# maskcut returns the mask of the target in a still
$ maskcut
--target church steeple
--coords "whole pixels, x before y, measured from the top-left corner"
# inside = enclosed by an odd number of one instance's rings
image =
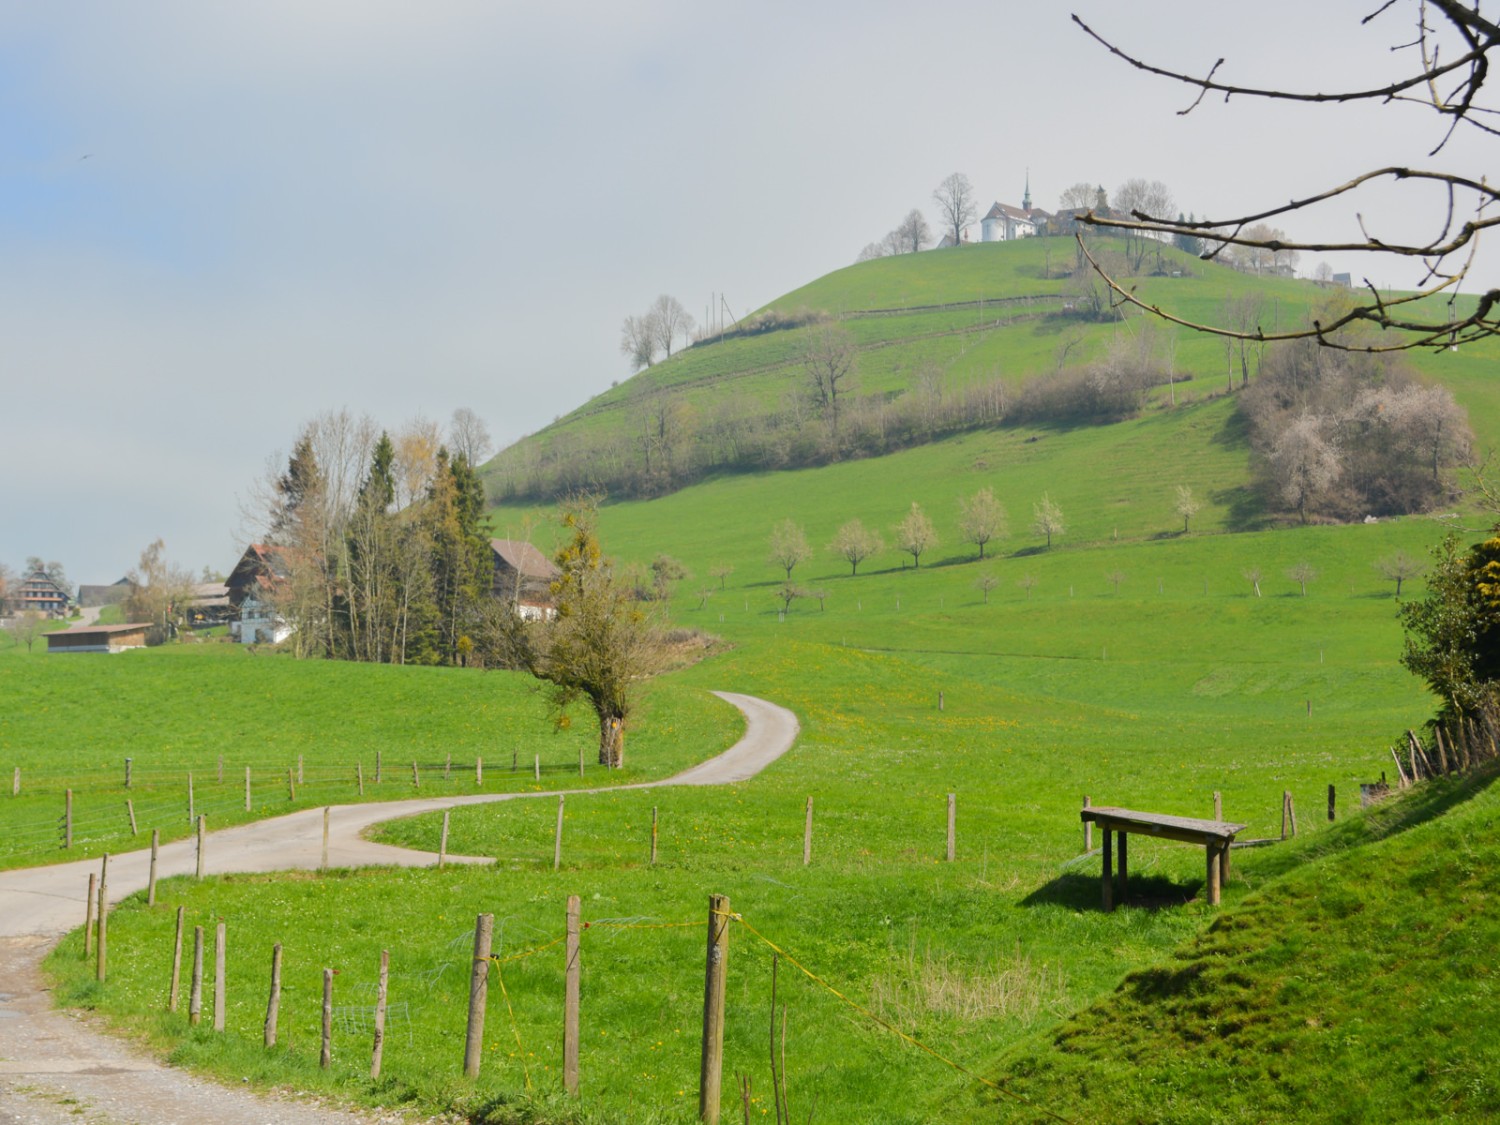
[[[1022,209],[1028,213],[1032,208],[1031,199],[1029,189],[1029,167],[1026,171],[1025,188],[1022,201]]]

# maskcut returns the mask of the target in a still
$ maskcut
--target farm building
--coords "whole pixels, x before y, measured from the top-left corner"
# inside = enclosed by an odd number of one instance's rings
[[[84,607],[100,607],[117,604],[129,597],[134,585],[128,577],[123,577],[111,585],[81,585],[79,589],[79,604]]]
[[[7,595],[7,604],[9,611],[17,615],[28,612],[36,612],[45,617],[58,618],[65,616],[71,600],[69,593],[55,582],[43,571],[35,569],[13,587]]]
[[[528,619],[551,618],[555,613],[550,586],[561,573],[558,567],[530,542],[494,538],[490,542],[493,568],[492,592],[495,597],[511,601],[521,617]]]
[[[230,609],[231,634],[243,644],[280,643],[292,634],[294,628],[278,610],[275,594],[290,581],[291,568],[284,549],[273,545],[252,544],[247,547],[224,584]]]
[[[48,653],[81,653],[94,652],[117,653],[133,649],[146,647],[146,634],[151,625],[143,623],[79,626],[46,634]]]

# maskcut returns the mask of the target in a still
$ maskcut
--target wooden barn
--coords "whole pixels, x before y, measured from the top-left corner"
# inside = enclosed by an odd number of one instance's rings
[[[146,635],[151,626],[145,623],[78,626],[45,634],[49,653],[79,653],[94,652],[117,653],[133,649],[146,647]]]

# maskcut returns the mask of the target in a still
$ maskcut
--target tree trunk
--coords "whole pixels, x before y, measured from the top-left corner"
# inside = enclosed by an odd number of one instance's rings
[[[600,714],[600,723],[599,764],[611,768],[619,768],[623,767],[624,747],[624,730],[623,719],[617,716],[611,716]]]

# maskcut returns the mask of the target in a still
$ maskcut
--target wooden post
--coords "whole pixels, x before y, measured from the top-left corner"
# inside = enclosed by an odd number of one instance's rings
[[[213,1029],[222,1032],[225,1028],[225,999],[226,985],[225,976],[226,954],[226,924],[222,921],[218,921],[215,933],[215,973],[213,999]]]
[[[277,1040],[277,1029],[281,988],[282,946],[279,942],[273,945],[269,992],[264,1027],[263,1039],[265,1048],[269,1049],[275,1047]]]
[[[445,866],[450,824],[450,810],[445,810],[443,814],[438,862],[438,867],[441,871]]]
[[[483,783],[483,762],[482,757],[476,755],[475,764],[475,781],[476,787],[482,787]]]
[[[657,860],[658,838],[658,811],[656,806],[652,806],[652,812],[650,857],[650,862],[653,867]]]
[[[322,822],[322,834],[320,860],[320,869],[328,868],[331,807],[324,806]]]
[[[513,747],[512,760],[512,773],[516,772],[518,768],[518,747]]]
[[[379,1079],[382,1065],[388,997],[389,949],[382,949],[381,953],[374,1022],[374,1033],[370,1077],[374,1079]]]
[[[1402,767],[1396,748],[1392,746],[1391,751],[1397,769],[1400,788],[1406,788],[1409,784],[1407,777]]]
[[[179,906],[177,910],[169,996],[168,1011],[174,1013],[178,1010],[183,939],[185,926],[185,907]]]
[[[84,931],[83,957],[85,961],[92,955],[92,944],[94,929],[94,912],[97,899],[97,874],[90,872],[88,878],[88,884],[86,898],[86,913]]]
[[[107,977],[107,876],[109,857],[107,853],[102,857],[101,870],[98,885],[96,961],[96,980],[103,983]]]
[[[362,767],[362,761],[357,761],[356,766],[357,781],[358,795],[364,797],[364,783]]]
[[[13,773],[13,780],[12,797],[19,796],[21,788],[21,767],[15,766]]]
[[[299,754],[297,760],[297,772],[296,776],[298,785],[303,784],[304,778],[304,773],[303,769],[304,763],[304,758],[302,754]]]
[[[560,870],[565,797],[560,794],[558,804],[554,845],[554,871]]]
[[[159,845],[159,829],[153,829],[152,834],[148,880],[147,897],[147,906],[154,906],[156,899],[156,889]]]
[[[190,982],[189,1011],[189,1024],[196,1027],[201,1021],[204,947],[203,927],[194,926],[194,946]]]
[[[223,758],[221,754],[217,760],[217,780],[221,785],[223,781]]]
[[[946,854],[947,862],[953,862],[955,858],[956,832],[956,794],[950,792],[947,796],[947,815]]]
[[[190,770],[187,775],[188,799],[188,818],[191,825],[196,819],[196,815],[194,791],[193,778]]]
[[[296,786],[294,772],[289,766],[287,773],[288,799],[291,803],[296,801]]]
[[[320,1068],[327,1070],[331,1065],[332,1001],[334,969],[324,967],[323,973],[323,983],[322,1002]]]
[[[252,796],[251,773],[251,767],[246,766],[244,773],[244,811],[248,813],[252,811]]]
[[[132,837],[137,836],[138,832],[137,822],[132,799],[127,799],[126,804],[131,833]]]
[[[1217,907],[1220,903],[1220,857],[1219,852],[1223,845],[1215,845],[1211,844],[1206,846],[1206,877],[1208,905]]]
[[[1288,811],[1290,795],[1288,791],[1283,791],[1283,797],[1281,819],[1281,838],[1284,842],[1288,837]]]
[[[579,777],[582,778],[585,776],[585,744],[581,739],[579,742],[579,754],[578,759]]]
[[[420,790],[420,781],[418,763],[415,759],[412,763],[412,774],[414,790]]]
[[[1220,791],[1214,791],[1213,794],[1214,819],[1217,821],[1223,821],[1222,800],[1222,796]]]
[[[71,849],[72,843],[73,797],[73,792],[70,787],[65,792],[64,839],[64,849]]]
[[[1297,836],[1297,827],[1294,798],[1288,790],[1286,795],[1287,813],[1290,824],[1290,828],[1292,837]]]
[[[540,774],[539,755],[534,755],[534,779],[538,781],[540,780]]]
[[[381,784],[383,769],[382,752],[377,749],[375,760],[375,775],[374,780],[377,785]]]
[[[710,1125],[716,1125],[720,1115],[723,1043],[730,908],[729,898],[711,894],[709,904],[707,948],[700,1074],[700,1119]]]
[[[803,862],[805,867],[810,865],[812,850],[813,817],[814,803],[814,798],[810,795],[806,800],[803,847]]]
[[[452,766],[451,757],[452,759],[451,750],[446,755],[444,771],[444,782],[451,782],[451,770]]]
[[[479,914],[476,921],[469,998],[469,1006],[464,1059],[464,1074],[471,1079],[477,1078],[480,1070],[487,994],[487,982],[494,921],[494,914]]]
[[[945,708],[945,699],[943,690],[940,690],[938,694],[938,708],[941,713]]]
[[[132,772],[133,758],[127,756],[124,760],[124,786],[127,790],[131,788],[132,784]]]
[[[1327,811],[1328,820],[1331,822],[1336,819],[1336,794],[1334,784],[1329,784],[1328,788]]]
[[[580,940],[581,901],[579,896],[573,895],[567,899],[566,917],[565,1014],[563,1045],[563,1078],[565,1090],[571,1095],[577,1096],[579,1092]]]
[[[205,864],[205,850],[206,816],[199,816],[197,820],[196,849],[196,878],[200,879],[204,876]]]
[[[1127,901],[1128,887],[1128,865],[1127,861],[1128,849],[1128,833],[1121,830],[1118,834],[1118,891],[1116,901],[1122,905]]]
[[[1107,824],[1101,826],[1103,830],[1102,853],[1102,903],[1104,912],[1111,912],[1114,908],[1112,892],[1113,888],[1113,877],[1112,832]]]
[[[1085,821],[1083,824],[1083,851],[1085,855],[1093,849],[1092,839],[1093,833],[1093,821]],[[1091,807],[1091,797],[1088,795],[1083,795],[1083,808],[1087,809]]]
[[[1231,844],[1226,839],[1219,848],[1219,860],[1220,882],[1221,888],[1226,887],[1229,880],[1230,870]]]

